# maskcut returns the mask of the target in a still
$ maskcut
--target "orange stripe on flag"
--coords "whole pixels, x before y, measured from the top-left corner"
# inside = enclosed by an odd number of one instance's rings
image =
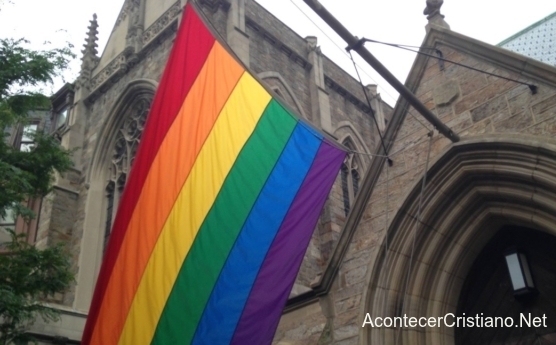
[[[249,74],[244,74],[233,91],[221,112],[201,151],[196,158],[195,163],[175,203],[156,244],[137,290],[121,336],[119,341],[120,345],[137,345],[150,344],[159,319],[183,262],[206,216],[214,202],[227,176],[239,154],[252,133],[271,98],[270,94]],[[203,105],[212,106],[210,96]]]
[[[242,67],[230,56],[220,44],[216,43],[213,48],[182,106],[179,113],[167,134],[151,166],[129,225],[104,296],[97,323],[92,336],[91,344],[114,344],[118,341],[134,296],[144,271],[163,226],[185,181],[190,173],[194,162],[225,103],[244,71]]]

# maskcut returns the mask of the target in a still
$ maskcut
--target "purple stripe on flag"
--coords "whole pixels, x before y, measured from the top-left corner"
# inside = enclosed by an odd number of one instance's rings
[[[345,152],[333,147],[328,142],[323,142],[312,165],[285,218],[283,223],[266,256],[249,296],[232,340],[232,344],[270,344],[274,336],[281,314],[293,285],[315,226],[325,201],[345,156]]]

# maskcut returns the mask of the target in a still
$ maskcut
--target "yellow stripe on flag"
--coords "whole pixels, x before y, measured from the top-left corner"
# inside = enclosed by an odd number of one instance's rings
[[[245,72],[219,43],[215,43],[203,67],[159,149],[149,171],[135,209],[129,223],[127,232],[105,294],[105,298],[99,312],[98,323],[93,332],[92,344],[114,344],[118,341],[134,296],[160,233],[186,180],[205,141],[212,129],[217,118],[240,79]],[[100,327],[104,324],[111,327]]]
[[[205,144],[196,160],[190,175],[182,189],[157,242],[135,296],[120,339],[119,344],[131,345],[150,344],[160,317],[180,269],[195,237],[243,146],[253,131],[271,98],[264,88],[250,75],[244,74],[230,96]]]

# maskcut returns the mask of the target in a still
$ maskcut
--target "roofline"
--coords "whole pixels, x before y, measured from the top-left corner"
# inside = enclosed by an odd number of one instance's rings
[[[501,46],[511,41],[529,31],[542,24],[555,17],[556,16],[556,12],[553,13],[534,23],[522,30],[508,38],[497,44],[497,46]]]
[[[469,37],[450,30],[434,27],[425,39],[427,44],[433,44],[437,42],[475,57],[510,70],[526,78],[530,79],[556,87],[556,67],[514,52],[501,47],[492,45]]]
[[[50,98],[52,102],[56,102],[58,99],[59,98],[63,96],[64,97],[67,92],[73,92],[74,90],[74,85],[75,84],[66,82],[61,88],[52,95],[51,94]]]

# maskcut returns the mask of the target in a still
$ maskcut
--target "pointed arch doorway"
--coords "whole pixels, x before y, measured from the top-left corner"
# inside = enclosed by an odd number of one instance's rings
[[[416,226],[415,221],[419,204],[420,180],[411,188],[389,226],[388,241],[384,240],[372,266],[364,308],[373,317],[442,317],[463,311],[458,307],[461,298],[466,292],[465,283],[476,270],[473,265],[491,241],[497,242],[497,235],[510,228],[526,229],[524,234],[539,232],[552,238],[556,235],[556,145],[534,141],[530,138],[475,138],[453,145],[435,161],[427,173],[427,187],[423,194],[423,209],[420,223]],[[364,328],[362,344],[463,344],[459,338],[461,334],[452,327],[442,325],[438,327],[398,327]],[[543,275],[554,274],[556,269]],[[409,280],[407,273],[411,265]]]

